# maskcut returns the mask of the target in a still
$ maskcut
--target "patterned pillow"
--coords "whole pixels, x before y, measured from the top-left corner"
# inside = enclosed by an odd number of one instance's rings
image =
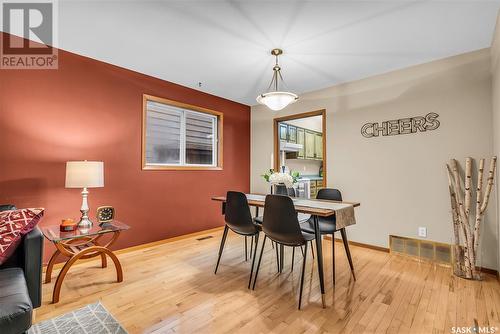
[[[0,212],[0,265],[4,263],[13,253],[22,240],[22,237],[34,229],[36,225],[44,214],[44,209],[20,209],[16,210],[12,210]]]

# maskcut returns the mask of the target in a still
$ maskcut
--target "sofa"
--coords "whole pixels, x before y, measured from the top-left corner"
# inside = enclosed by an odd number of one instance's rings
[[[25,236],[13,255],[4,263],[0,267],[0,334],[17,334],[26,332],[32,326],[32,321],[33,309],[39,307],[41,303],[42,262],[43,258],[43,235],[39,229],[35,228]],[[0,211],[16,209],[13,205],[0,205]]]

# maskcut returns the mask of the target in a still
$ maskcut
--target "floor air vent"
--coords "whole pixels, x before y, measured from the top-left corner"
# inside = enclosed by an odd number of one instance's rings
[[[416,258],[421,260],[434,262],[442,264],[451,264],[452,260],[452,256],[451,245],[437,242],[391,235],[389,241],[391,253],[405,255]]]
[[[213,236],[206,236],[204,237],[198,238],[195,240],[199,241],[202,241],[208,239],[213,238]]]

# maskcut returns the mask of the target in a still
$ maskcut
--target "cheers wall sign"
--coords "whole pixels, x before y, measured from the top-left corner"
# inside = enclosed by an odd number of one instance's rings
[[[431,112],[424,116],[418,116],[410,118],[406,118],[395,120],[390,120],[379,123],[367,123],[362,126],[361,133],[364,137],[368,138],[382,136],[390,136],[404,134],[409,134],[428,131],[437,129],[440,125],[440,122],[436,119],[440,116],[436,113]]]

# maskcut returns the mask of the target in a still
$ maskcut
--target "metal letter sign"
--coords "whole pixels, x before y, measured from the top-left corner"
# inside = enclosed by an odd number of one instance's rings
[[[367,123],[362,126],[361,133],[364,137],[369,138],[381,136],[390,136],[404,134],[409,134],[428,131],[437,129],[440,125],[440,122],[436,119],[440,116],[436,113],[431,112],[424,116],[420,116],[395,120],[384,121],[380,123]]]

